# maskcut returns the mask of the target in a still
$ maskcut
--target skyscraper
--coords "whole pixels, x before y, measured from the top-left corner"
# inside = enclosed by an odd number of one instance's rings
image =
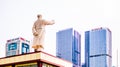
[[[56,47],[57,45],[56,50],[57,50],[56,53],[57,57],[62,58],[69,61],[73,63],[73,67],[80,67],[81,65],[81,37],[79,33],[76,31],[72,29],[74,28],[69,28],[71,29],[62,30],[56,33],[56,38],[57,36],[56,41]]]
[[[112,40],[111,35],[111,31],[107,28],[96,28],[98,29],[94,29],[90,31],[86,31],[85,34],[85,66],[88,67],[112,67],[112,42],[111,38]]]

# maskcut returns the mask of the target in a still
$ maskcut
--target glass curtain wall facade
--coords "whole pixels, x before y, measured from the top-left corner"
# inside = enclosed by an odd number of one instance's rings
[[[85,63],[86,67],[112,67],[112,44],[111,35],[111,31],[107,28],[100,28],[98,29],[94,29],[90,31],[86,31],[85,34]]]
[[[56,53],[57,57],[62,58],[69,61],[73,63],[73,67],[80,67],[81,65],[81,37],[79,33],[71,28],[69,29],[63,30],[56,33],[56,38],[57,36],[56,41],[56,51],[57,49]]]

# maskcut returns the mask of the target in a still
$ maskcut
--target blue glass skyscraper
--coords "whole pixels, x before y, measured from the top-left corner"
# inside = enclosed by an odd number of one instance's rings
[[[56,51],[57,49],[56,53],[57,57],[62,58],[69,61],[73,63],[73,67],[80,67],[81,65],[81,37],[79,33],[76,31],[72,29],[74,28],[69,28],[71,29],[62,30],[56,33]]]
[[[97,28],[99,29],[94,29],[90,31],[86,31],[85,34],[85,66],[88,67],[112,67],[112,42],[111,38],[112,40],[111,35],[111,31],[107,28]]]

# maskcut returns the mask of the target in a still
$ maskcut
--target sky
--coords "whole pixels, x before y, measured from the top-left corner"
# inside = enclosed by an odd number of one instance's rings
[[[81,35],[81,45],[82,55],[81,60],[82,58],[82,63],[84,63],[84,33],[89,30],[101,27],[105,27],[109,28],[112,32],[112,65],[116,66],[117,64],[117,50],[118,52],[118,56],[120,56],[120,34],[119,26],[120,18],[120,0],[0,0],[0,32],[1,30],[0,37],[0,57],[4,57],[5,55],[5,45],[7,40],[19,37],[22,37],[32,42],[33,39],[32,30],[33,23],[37,20],[37,14],[41,14],[43,15],[43,19],[48,20],[54,20],[56,24],[52,25],[46,26],[45,43],[45,52],[55,55],[56,45],[56,32],[69,28],[73,28],[78,31]],[[120,61],[120,57],[118,57],[118,62]],[[119,65],[120,67],[120,64]]]

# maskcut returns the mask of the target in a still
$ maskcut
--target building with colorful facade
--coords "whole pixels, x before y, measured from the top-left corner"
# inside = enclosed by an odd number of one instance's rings
[[[30,51],[30,41],[27,40],[21,37],[17,37],[19,38],[15,38],[7,40],[6,47],[5,46],[6,50],[6,56],[12,56],[22,54],[31,52]]]

